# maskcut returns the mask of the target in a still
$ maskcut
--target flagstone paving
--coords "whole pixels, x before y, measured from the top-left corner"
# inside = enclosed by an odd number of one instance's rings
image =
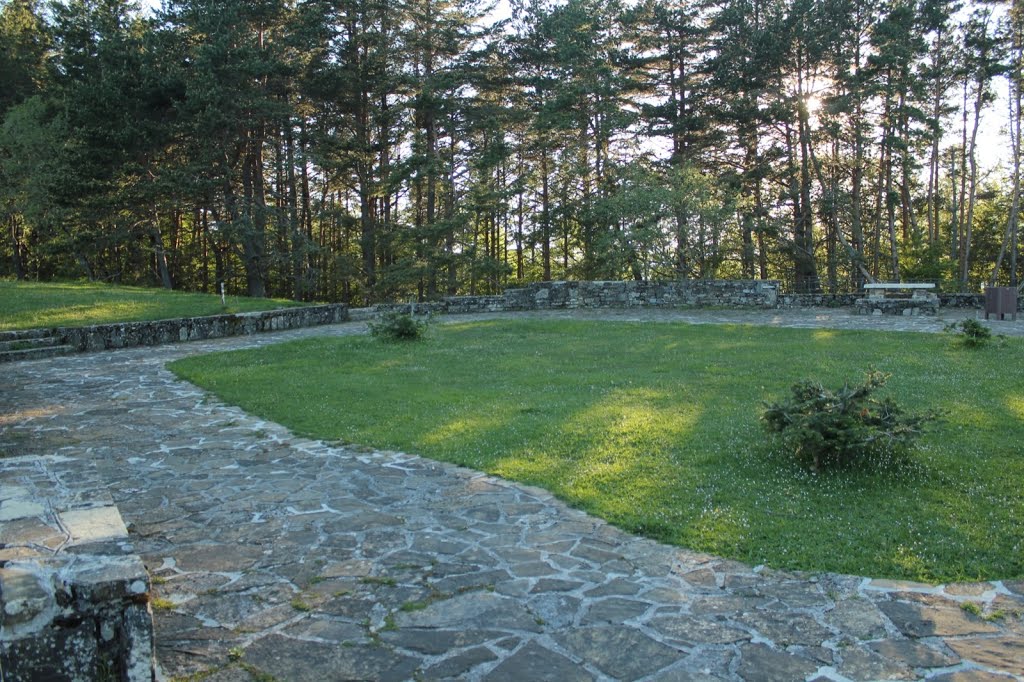
[[[507,680],[933,680],[945,682],[1024,680],[1024,581],[934,586],[848,576],[779,572],[663,545],[626,534],[557,501],[545,492],[408,454],[354,449],[297,437],[279,425],[259,420],[175,379],[164,363],[186,355],[315,335],[363,333],[363,324],[347,324],[277,334],[23,362],[0,368],[0,452],[41,457],[32,466],[54,472],[56,455],[93,461],[129,528],[133,552],[142,556],[154,578],[157,657],[164,676],[225,682],[248,680],[436,679]],[[579,317],[940,331],[943,319],[858,317],[838,311],[626,311],[573,314]],[[1024,322],[993,323],[1001,333],[1022,335]]]

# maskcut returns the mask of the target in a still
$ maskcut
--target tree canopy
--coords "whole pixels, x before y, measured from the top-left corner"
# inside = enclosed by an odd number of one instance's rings
[[[214,292],[223,281],[232,292],[310,300],[368,301],[494,291],[523,282],[549,279],[776,278],[793,291],[853,291],[869,279],[937,280],[946,290],[976,290],[985,283],[1018,284],[1023,18],[1019,3],[963,5],[952,0],[640,0],[511,0],[509,19],[493,21],[493,7],[476,0],[168,0],[158,12],[144,12],[128,0],[5,0],[0,12],[0,276],[39,279],[71,277]],[[982,165],[979,133],[986,116],[1002,125],[1010,164],[995,170]]]

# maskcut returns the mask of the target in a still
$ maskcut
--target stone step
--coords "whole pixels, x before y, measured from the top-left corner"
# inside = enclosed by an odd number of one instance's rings
[[[27,348],[10,350],[0,350],[0,363],[29,360],[41,359],[65,355],[75,351],[74,347],[69,345],[44,345]]]
[[[9,330],[0,331],[0,342],[6,342],[42,338],[52,336],[53,330],[44,328],[37,328],[35,329]]]
[[[60,339],[55,336],[43,336],[27,338],[6,340],[0,340],[0,352],[49,347],[60,345]]]

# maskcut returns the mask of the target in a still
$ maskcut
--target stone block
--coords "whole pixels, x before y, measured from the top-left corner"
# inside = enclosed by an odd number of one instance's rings
[[[0,570],[0,620],[6,637],[16,636],[21,632],[32,629],[37,622],[48,622],[57,612],[53,586],[48,572],[31,562],[10,563]]]
[[[115,557],[105,556],[100,557],[79,555],[59,572],[59,579],[66,589],[78,599],[97,604],[116,602],[130,602],[136,600],[144,600],[149,591],[149,576],[141,559],[136,555]]]
[[[0,668],[3,672],[3,682],[66,682],[101,679],[110,672],[102,666],[93,623],[86,620],[71,620],[41,628],[36,637],[13,640],[6,639],[0,640]],[[133,678],[141,682],[142,678]]]

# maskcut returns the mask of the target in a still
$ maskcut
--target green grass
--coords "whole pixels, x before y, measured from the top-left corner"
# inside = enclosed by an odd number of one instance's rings
[[[462,323],[435,327],[424,344],[385,344],[366,337],[317,339],[182,360],[171,365],[175,372],[254,414],[280,422],[305,435],[421,454],[547,488],[564,500],[629,530],[683,546],[767,566],[941,582],[1024,577],[1024,380],[1024,342],[1012,338],[979,350],[958,349],[947,335],[784,329],[737,326],[517,320]],[[836,386],[861,379],[870,366],[893,375],[884,391],[910,410],[940,409],[947,414],[902,466],[881,471],[811,474],[763,432],[757,420],[763,401],[782,398],[793,382],[808,376]]]
[[[233,296],[227,298],[228,305],[223,307],[219,296],[210,294],[197,294],[151,288],[116,286],[91,283],[31,283],[0,280],[0,331],[43,327],[82,326],[105,323],[154,320],[264,310],[301,305],[295,302],[273,299],[255,299]]]

